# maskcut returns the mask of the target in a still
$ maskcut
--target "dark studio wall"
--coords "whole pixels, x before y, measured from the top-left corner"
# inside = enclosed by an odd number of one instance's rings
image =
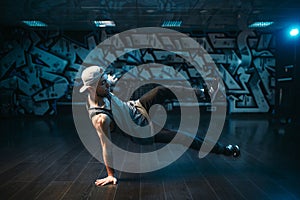
[[[110,35],[103,31],[84,32],[36,31],[16,28],[1,30],[0,67],[1,114],[10,113],[38,115],[49,115],[57,113],[57,105],[63,103],[72,103],[72,89],[80,86],[79,75],[83,68],[81,64],[90,51],[102,41]],[[229,113],[265,113],[272,112],[275,105],[276,66],[275,47],[275,38],[273,34],[249,31],[234,33],[209,33],[201,35],[190,35],[201,44],[210,55],[218,67],[225,84]],[[176,67],[182,74],[196,86],[202,84],[198,73],[181,58],[168,52],[154,49],[130,52],[119,59],[112,65],[113,72],[123,73],[131,67],[137,66],[146,61],[157,62]]]
[[[276,92],[279,95],[276,95],[276,106],[277,116],[285,120],[292,119],[300,115],[300,108],[298,103],[300,100],[300,72],[299,68],[300,64],[300,49],[299,38],[294,38],[290,37],[288,31],[283,30],[276,33],[276,44],[277,48],[275,56],[277,61],[276,70],[277,83]]]

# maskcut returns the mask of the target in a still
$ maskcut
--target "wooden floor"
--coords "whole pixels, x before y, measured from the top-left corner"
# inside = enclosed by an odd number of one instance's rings
[[[18,118],[13,120],[9,118],[0,118],[1,132],[0,184],[0,200],[15,199],[39,199],[43,200],[48,199],[114,199],[118,200],[135,199],[227,199],[300,199],[300,187],[298,183],[300,176],[299,146],[298,142],[300,138],[299,127],[274,124],[268,116],[232,116],[227,119],[220,141],[225,144],[230,143],[240,144],[242,154],[239,159],[230,158],[211,154],[203,159],[198,159],[198,152],[189,150],[179,159],[170,165],[158,171],[140,174],[116,172],[120,182],[116,185],[110,185],[103,187],[96,187],[93,182],[96,178],[105,176],[104,166],[91,156],[83,146],[77,134],[71,114],[46,118]]]

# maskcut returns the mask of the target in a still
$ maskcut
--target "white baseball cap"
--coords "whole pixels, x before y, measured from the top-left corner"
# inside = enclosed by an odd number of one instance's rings
[[[83,70],[81,77],[83,84],[79,91],[82,93],[88,88],[94,85],[96,85],[94,84],[100,81],[100,80],[105,78],[104,76],[105,72],[104,74],[105,69],[103,67],[97,66],[90,66]]]

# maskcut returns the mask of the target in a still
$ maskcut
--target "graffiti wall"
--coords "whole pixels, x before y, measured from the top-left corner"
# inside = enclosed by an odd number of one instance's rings
[[[275,103],[275,58],[273,54],[275,49],[274,39],[271,34],[258,35],[253,32],[240,32],[235,38],[229,37],[223,34],[210,34],[204,40],[208,49],[210,49],[210,54],[215,62],[218,64],[220,70],[227,89],[227,95],[230,113],[245,112],[269,112],[271,108]]]
[[[0,49],[0,69],[1,112],[13,112],[21,114],[43,115],[54,114],[58,103],[71,103],[73,87],[80,87],[79,75],[83,68],[81,64],[90,51],[103,40],[110,36],[103,32],[75,32],[67,33],[51,31],[32,31],[19,29],[1,31],[2,38]],[[226,87],[226,96],[230,113],[245,112],[269,112],[275,102],[275,74],[274,39],[271,34],[260,34],[253,32],[241,32],[236,34],[214,33],[198,36],[193,36],[207,51],[219,68]],[[143,63],[154,62],[172,66],[185,75],[194,87],[203,87],[200,74],[180,57],[165,51],[153,49],[142,49],[131,52],[116,60],[109,69],[113,73],[121,73]],[[153,71],[152,76],[159,76]]]

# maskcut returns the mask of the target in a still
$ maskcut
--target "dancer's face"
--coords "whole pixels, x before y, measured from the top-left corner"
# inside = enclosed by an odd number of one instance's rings
[[[106,79],[104,80],[99,81],[99,82],[96,89],[96,95],[99,97],[106,97],[108,95],[109,91],[109,84]]]

